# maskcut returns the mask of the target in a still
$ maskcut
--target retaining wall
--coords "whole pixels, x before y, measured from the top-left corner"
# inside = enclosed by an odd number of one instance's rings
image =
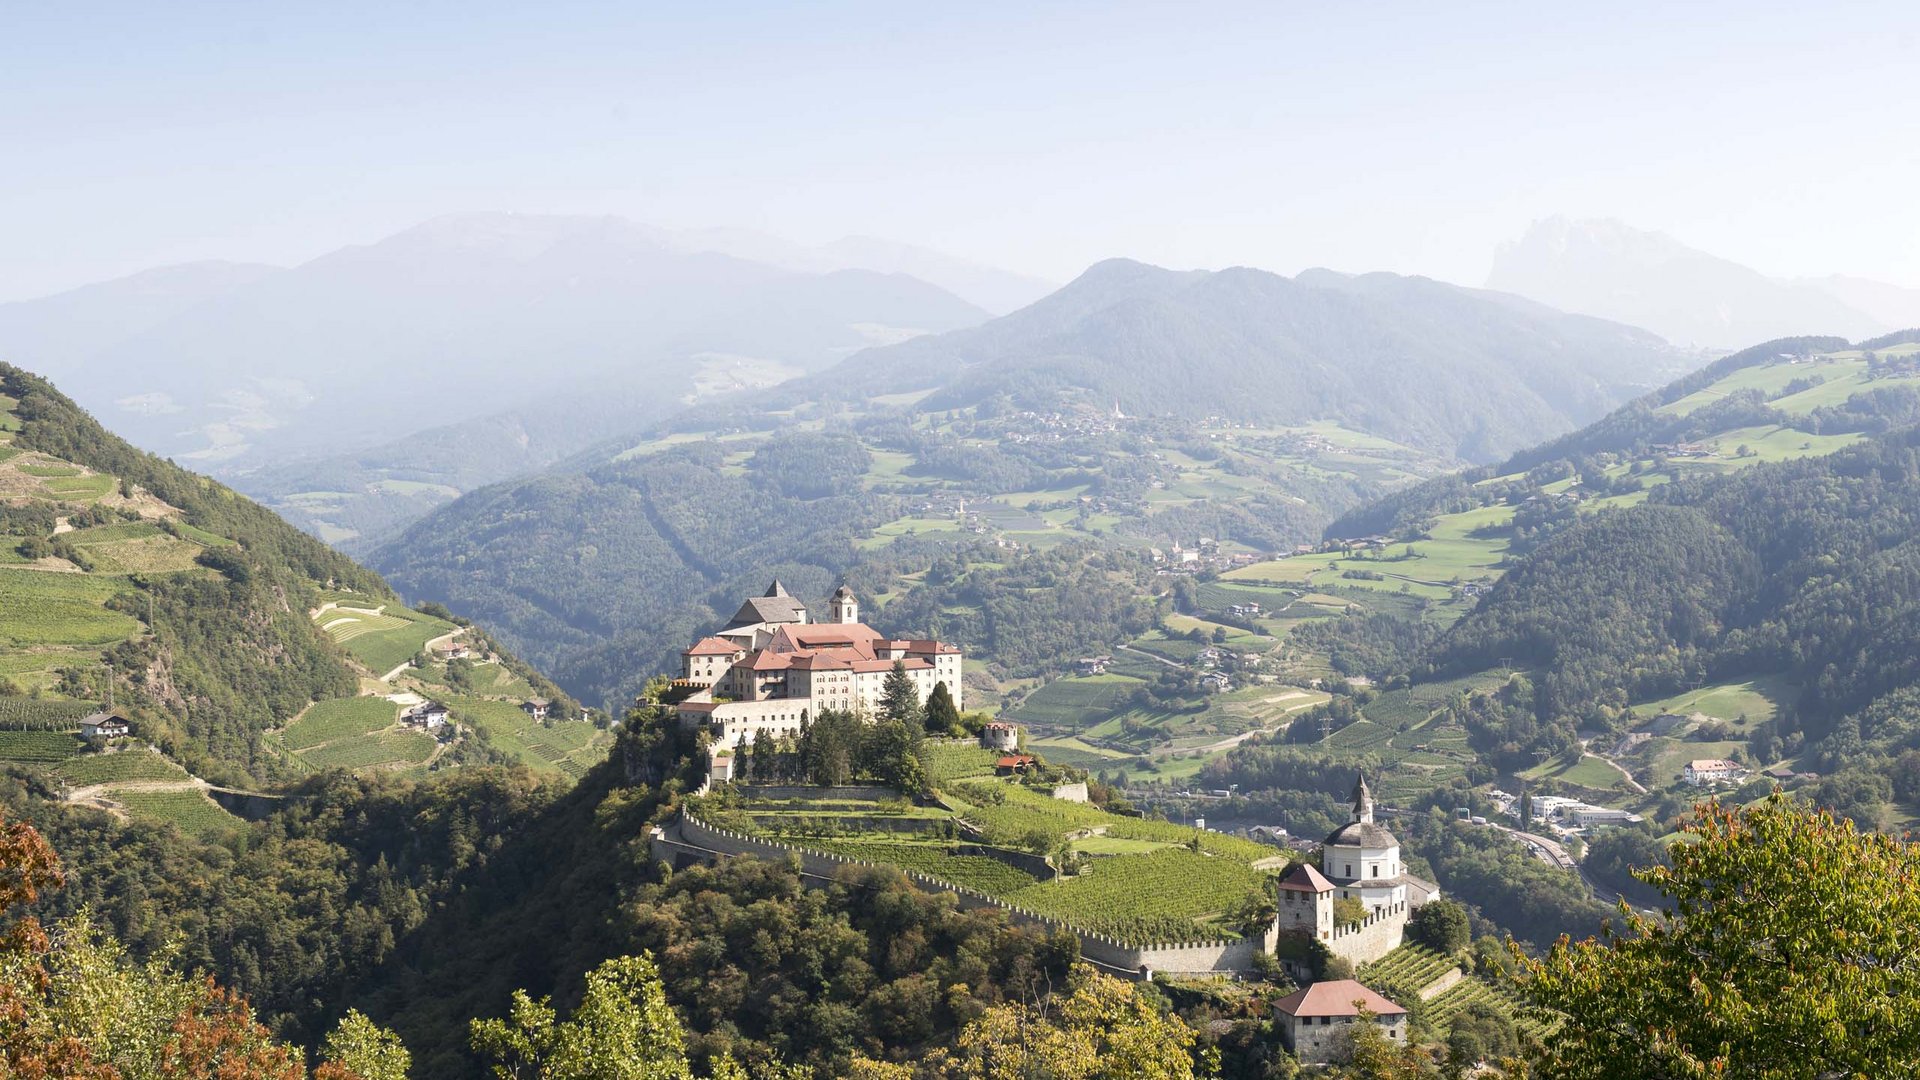
[[[1430,1001],[1456,986],[1464,977],[1463,969],[1454,967],[1420,989],[1416,994],[1421,1001]]]
[[[912,870],[897,868],[921,888],[950,893],[963,911],[991,907],[1004,912],[1009,922],[1053,932],[1072,933],[1079,939],[1083,957],[1111,973],[1139,980],[1155,972],[1180,975],[1231,974],[1252,971],[1256,952],[1272,949],[1278,929],[1270,928],[1262,938],[1145,945],[1123,942],[1014,905],[984,893]],[[650,840],[654,857],[672,863],[679,854],[708,862],[720,857],[749,856],[776,860],[797,859],[803,876],[824,884],[833,881],[845,866],[884,866],[846,856],[815,852],[710,826],[683,811],[670,825],[654,829]]]

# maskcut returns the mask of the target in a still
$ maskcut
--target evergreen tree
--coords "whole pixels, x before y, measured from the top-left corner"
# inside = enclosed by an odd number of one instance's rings
[[[905,668],[903,661],[895,660],[884,682],[881,704],[882,714],[889,719],[897,721],[916,729],[924,727],[925,716],[918,690]]]
[[[929,696],[925,708],[925,728],[928,733],[943,735],[960,733],[962,729],[959,712],[945,682],[938,682]]]

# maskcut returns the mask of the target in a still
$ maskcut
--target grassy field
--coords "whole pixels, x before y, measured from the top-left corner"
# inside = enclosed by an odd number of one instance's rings
[[[1778,676],[1764,676],[1738,683],[1717,684],[1654,701],[1633,706],[1635,713],[1648,716],[1670,713],[1689,715],[1697,711],[1708,716],[1731,721],[1743,715],[1755,723],[1774,719],[1779,703],[1790,699],[1796,691],[1790,683]]]
[[[125,640],[139,630],[140,622],[131,616],[106,610],[104,603],[126,587],[122,582],[82,574],[54,573],[0,566],[0,647],[51,645],[106,645]]]
[[[290,751],[305,750],[338,740],[368,734],[395,725],[401,707],[381,697],[355,697],[317,702],[280,732],[279,742]]]

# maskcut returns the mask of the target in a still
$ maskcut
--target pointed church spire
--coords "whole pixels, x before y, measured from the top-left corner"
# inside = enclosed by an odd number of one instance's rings
[[[1356,783],[1352,794],[1353,802],[1354,822],[1374,823],[1374,801],[1363,772],[1357,775]]]
[[[791,596],[780,580],[775,578],[764,595],[766,597],[786,597]]]

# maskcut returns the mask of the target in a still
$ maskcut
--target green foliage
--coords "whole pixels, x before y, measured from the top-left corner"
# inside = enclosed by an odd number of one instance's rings
[[[323,1045],[323,1053],[327,1060],[347,1070],[358,1080],[408,1080],[412,1056],[393,1033],[378,1026],[357,1010],[350,1009],[333,1031],[329,1033]]]
[[[1534,1001],[1564,1018],[1539,1070],[1544,1077],[1693,1076],[1744,1075],[1790,1078],[1909,1075],[1920,1056],[1920,1029],[1908,1021],[1919,1006],[1920,854],[1904,842],[1856,830],[1777,795],[1742,811],[1709,805],[1669,854],[1671,865],[1645,871],[1644,879],[1668,897],[1666,917],[1629,916],[1623,936],[1605,941],[1561,942],[1539,960],[1524,960],[1524,989]]]
[[[668,1003],[653,958],[643,955],[610,959],[587,974],[585,994],[570,1018],[561,1021],[547,999],[534,1000],[523,991],[515,991],[509,1020],[474,1020],[472,1027],[473,1048],[493,1061],[490,1072],[501,1080],[682,1080],[691,1076],[686,1060],[682,1025]]]
[[[1471,930],[1467,914],[1459,904],[1445,899],[1431,900],[1414,911],[1408,920],[1407,935],[1410,940],[1423,944],[1443,954],[1452,954],[1464,949],[1470,942]]]

